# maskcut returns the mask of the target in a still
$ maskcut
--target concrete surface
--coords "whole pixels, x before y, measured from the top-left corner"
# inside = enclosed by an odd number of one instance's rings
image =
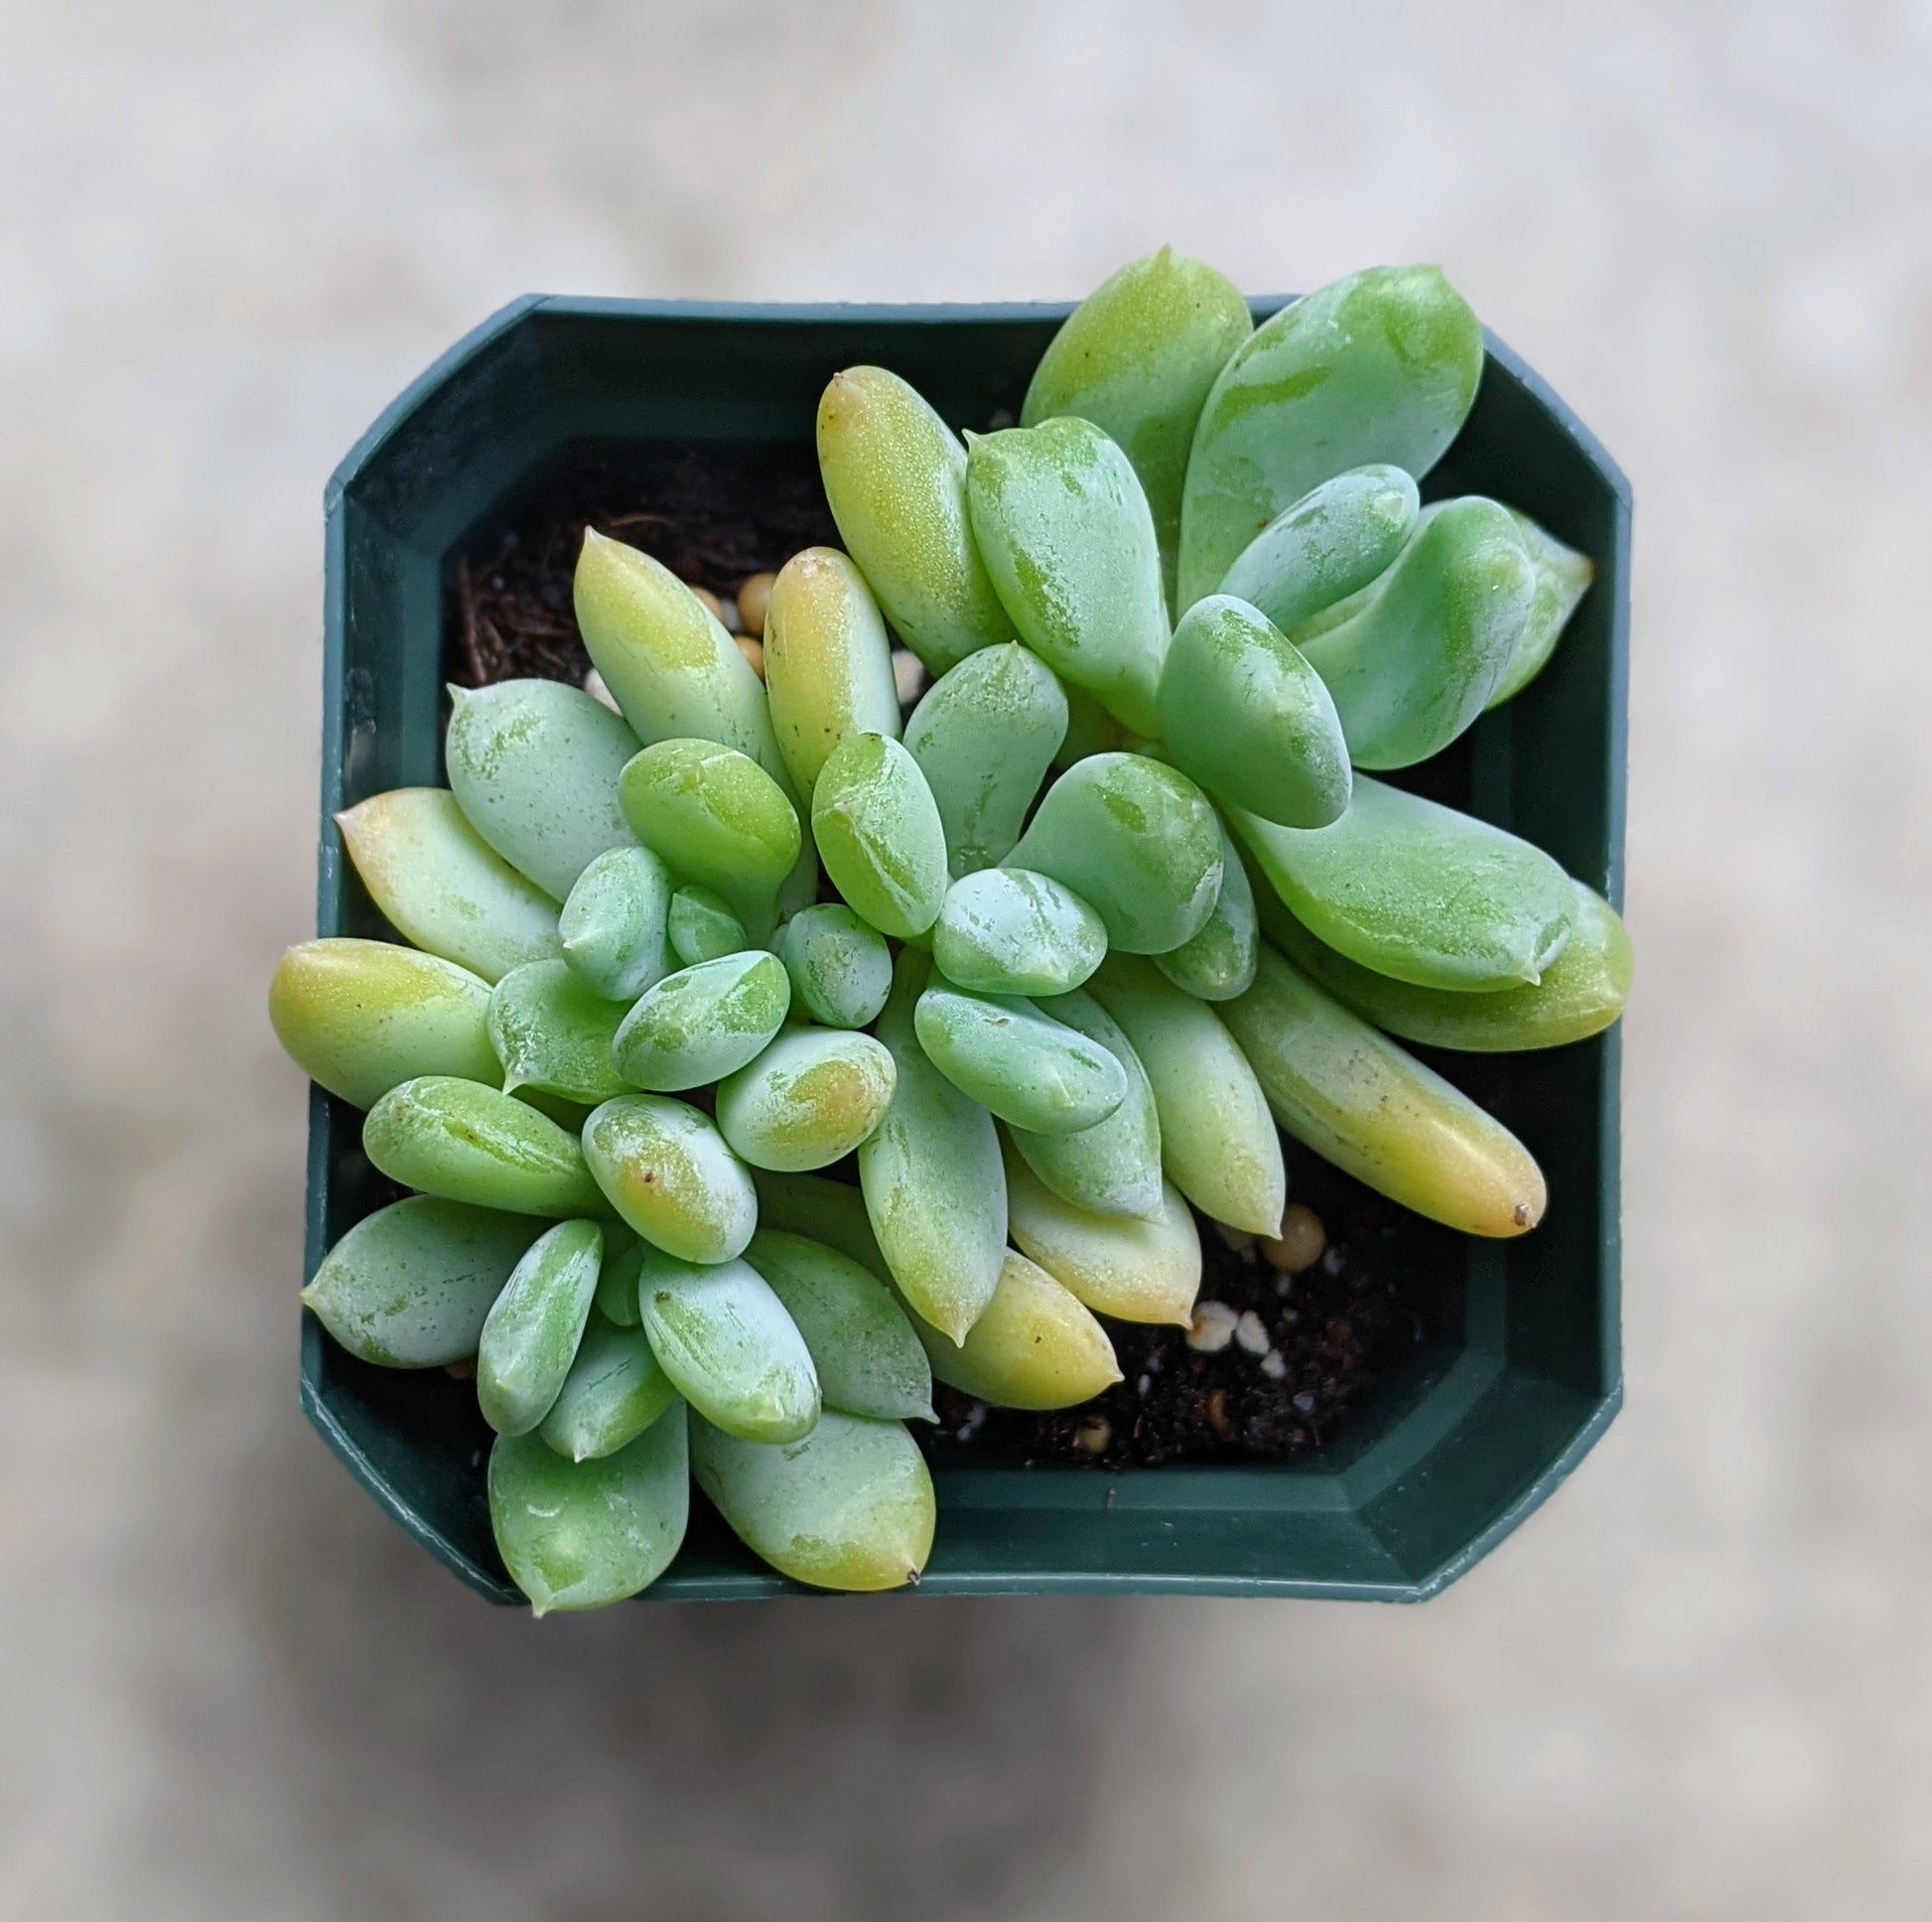
[[[1932,1290],[1927,1287],[1932,658],[1922,584],[1932,512],[1932,22],[1923,5],[1283,7],[509,4],[42,4],[7,6],[0,76],[0,852],[8,906],[0,958],[0,1911],[90,1918],[913,1917],[1730,1918],[1886,1922],[1932,1909]],[[1568,1491],[1474,1578],[1427,1610],[1167,1602],[636,1611],[538,1625],[484,1608],[404,1544],[299,1424],[291,1371],[304,1096],[261,1015],[274,954],[310,928],[322,480],[362,425],[446,342],[520,289],[762,297],[1069,296],[1166,237],[1257,287],[1314,284],[1370,260],[1435,258],[1582,410],[1633,474],[1640,503],[1630,906],[1642,968],[1629,1033],[1629,1412]]]

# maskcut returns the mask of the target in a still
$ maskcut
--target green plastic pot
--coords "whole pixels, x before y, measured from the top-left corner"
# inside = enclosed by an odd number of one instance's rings
[[[1072,1591],[1425,1599],[1458,1577],[1539,1507],[1590,1447],[1619,1408],[1619,1044],[1617,1032],[1546,1054],[1456,1058],[1446,1066],[1531,1146],[1547,1173],[1552,1206],[1537,1232],[1507,1244],[1454,1239],[1460,1338],[1424,1348],[1325,1447],[1291,1464],[1101,1469],[938,1465],[941,1528],[918,1596]],[[1016,414],[1034,363],[1068,310],[1059,306],[772,307],[525,297],[456,345],[388,407],[329,482],[319,929],[324,936],[385,931],[344,857],[334,812],[383,788],[440,780],[445,565],[580,453],[622,454],[654,441],[809,442],[821,386],[842,365],[881,362],[910,379],[956,425],[983,427],[1002,409]],[[1625,772],[1625,694],[1631,504],[1628,483],[1591,435],[1535,373],[1492,337],[1479,401],[1426,493],[1494,492],[1594,558],[1599,576],[1550,666],[1522,697],[1484,718],[1427,778],[1433,791],[1525,834],[1620,903]],[[482,1473],[488,1441],[468,1382],[368,1368],[347,1356],[304,1313],[301,1369],[303,1409],[354,1477],[428,1552],[493,1601],[520,1602],[493,1550]],[[312,1096],[305,1274],[352,1223],[393,1194],[361,1156],[356,1113],[317,1090]],[[805,1592],[754,1560],[699,1503],[687,1544],[649,1598],[721,1600]]]

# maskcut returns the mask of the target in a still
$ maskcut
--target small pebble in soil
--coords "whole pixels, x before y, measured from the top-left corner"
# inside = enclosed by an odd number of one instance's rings
[[[1261,1358],[1260,1365],[1261,1372],[1271,1381],[1281,1381],[1287,1376],[1287,1364],[1280,1351],[1271,1347]]]
[[[909,708],[916,703],[927,684],[925,669],[917,657],[908,650],[900,648],[893,651],[892,662],[897,698],[901,708]]]
[[[1076,1443],[1083,1453],[1097,1456],[1105,1453],[1113,1440],[1112,1425],[1105,1416],[1096,1415],[1082,1422],[1076,1434]]]
[[[1201,1353],[1212,1354],[1225,1349],[1234,1337],[1239,1319],[1237,1311],[1221,1301],[1207,1301],[1196,1304],[1186,1337],[1187,1347]]]
[[[1244,1255],[1256,1246],[1256,1238],[1252,1233],[1215,1220],[1212,1226],[1225,1247],[1237,1255]]]
[[[764,651],[760,641],[748,635],[741,634],[735,636],[741,651],[762,681],[764,677]]]
[[[1259,1244],[1264,1259],[1281,1274],[1291,1275],[1305,1271],[1322,1257],[1326,1244],[1326,1232],[1322,1220],[1312,1209],[1302,1203],[1293,1203],[1284,1212],[1278,1237],[1263,1239]]]
[[[583,677],[583,689],[614,712],[619,712],[619,705],[597,669],[592,667]]]
[[[686,584],[691,586],[692,592],[723,624],[725,620],[725,608],[722,599],[709,589],[693,584]]]
[[[1243,1311],[1234,1325],[1234,1340],[1244,1351],[1258,1356],[1266,1354],[1272,1345],[1268,1330],[1261,1318],[1253,1309]]]
[[[737,598],[738,610],[744,632],[762,638],[771,591],[776,577],[767,571],[749,576],[740,586]]]
[[[467,1357],[445,1365],[444,1372],[453,1379],[460,1381],[475,1380],[477,1373],[477,1360],[473,1357]]]

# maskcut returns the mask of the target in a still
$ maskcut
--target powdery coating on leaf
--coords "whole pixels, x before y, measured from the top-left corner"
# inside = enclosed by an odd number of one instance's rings
[[[448,782],[467,818],[486,843],[547,893],[562,900],[595,857],[635,840],[618,805],[617,778],[641,744],[624,721],[581,689],[551,680],[510,680],[477,690],[452,688],[453,711],[445,739]]]
[[[1352,790],[1348,751],[1334,699],[1313,667],[1257,609],[1231,596],[1215,595],[1198,602],[1179,620],[1159,689],[1161,714],[1173,759],[1228,805],[1246,807],[1270,820],[1305,828],[1320,827],[1341,816]]]
[[[1547,1200],[1543,1178],[1532,1157],[1512,1135],[1453,1086],[1333,1000],[1271,948],[1264,947],[1255,987],[1225,1008],[1227,1023],[1254,1067],[1280,1126],[1325,1159],[1402,1205],[1465,1233],[1504,1238],[1525,1232],[1540,1220]]]
[[[879,1128],[858,1152],[864,1204],[882,1254],[909,1307],[954,1343],[965,1337],[997,1288],[1006,1241],[1006,1184],[993,1116],[958,1090],[927,1059],[913,1030],[913,1006],[930,973],[928,958],[909,948],[899,955],[894,993],[878,1026],[878,1037],[892,1052],[898,1072],[894,1098]]]
[[[1421,479],[1442,458],[1473,403],[1484,354],[1480,324],[1436,267],[1372,268],[1296,301],[1269,320],[1232,355],[1203,406],[1190,455],[1182,510],[1177,603],[1183,608],[1214,589],[1241,551],[1283,509],[1334,475],[1372,463],[1394,465]]]
[[[1069,1134],[1100,1123],[1117,1109],[1126,1093],[1126,1075],[1112,1052],[1019,998],[971,996],[932,986],[921,995],[914,1014],[917,1039],[928,1059],[965,1092],[1001,1119],[1037,1132]]]
[[[892,1052],[869,1034],[795,1028],[780,1034],[751,1063],[719,1084],[717,1100],[718,1123],[729,1144],[751,1165],[782,1171],[804,1171],[828,1166],[860,1146],[873,1133],[889,1108],[897,1077]]]
[[[816,1372],[802,1337],[776,1294],[757,1271],[740,1258],[704,1267],[655,1254],[646,1258],[640,1283],[640,1316],[654,1354],[681,1394],[708,1421],[745,1441],[771,1443],[801,1440],[819,1420],[821,1403]]]
[[[1163,1182],[1159,1212],[1152,1219],[1097,1214],[1071,1205],[1048,1189],[1017,1154],[1008,1161],[1011,1233],[1022,1250],[1093,1311],[1129,1321],[1187,1325],[1201,1280],[1201,1250],[1193,1215],[1174,1185]]]
[[[1352,470],[1321,483],[1284,510],[1233,562],[1217,591],[1252,604],[1283,631],[1294,629],[1326,608],[1372,584],[1393,563],[1416,526],[1420,508],[1416,480],[1403,470],[1380,463]]]
[[[817,415],[817,447],[826,496],[844,541],[896,630],[932,673],[940,674],[978,648],[1013,639],[1013,626],[994,592],[969,528],[965,498],[966,449],[909,384],[886,369],[860,365],[836,374],[823,393]]]
[[[285,951],[270,985],[270,1021],[284,1048],[315,1082],[364,1110],[396,1084],[429,1073],[483,1080],[495,1076],[496,1063],[487,1032],[488,983],[457,964],[392,943],[334,937],[300,944]]]
[[[625,1015],[621,1004],[607,999],[579,979],[565,961],[545,961],[510,971],[489,994],[488,1036],[502,1070],[505,1092],[527,1086],[592,1105],[625,1091],[625,1083],[612,1063],[612,1043]]]
[[[706,741],[679,739],[654,744],[624,767],[620,784],[621,807],[634,832],[687,880],[715,890],[748,926],[768,925],[775,892],[797,863],[803,841],[798,817],[782,787],[749,756]]]
[[[1237,811],[1229,817],[1273,887],[1311,933],[1363,965],[1421,986],[1479,992],[1536,982],[1561,952],[1577,916],[1576,896],[1569,876],[1542,850],[1492,825],[1364,776],[1356,779],[1353,803],[1338,823],[1313,833],[1277,828]]]
[[[807,1237],[760,1228],[745,1257],[762,1275],[789,1311],[814,1360],[825,1406],[846,1414],[885,1419],[932,1419],[930,1365],[905,1313],[888,1287],[854,1259]]]
[[[391,1089],[369,1112],[362,1131],[363,1150],[377,1169],[400,1183],[445,1198],[521,1213],[560,1216],[599,1211],[599,1201],[577,1140],[556,1122],[494,1087],[451,1077],[426,1076]]]
[[[1155,254],[1130,263],[1104,282],[1064,324],[1042,356],[1030,383],[1020,422],[1028,428],[1054,416],[1077,416],[1095,424],[1125,450],[1144,487],[1156,527],[1171,598],[1186,461],[1199,413],[1217,375],[1253,327],[1247,304],[1239,290],[1218,271],[1164,246]]]
[[[446,1365],[474,1354],[488,1309],[539,1229],[528,1217],[414,1195],[382,1209],[354,1225],[328,1254],[302,1298],[338,1341],[358,1358],[382,1366],[414,1368]]]
[[[1356,1015],[1399,1037],[1423,1045],[1478,1052],[1505,1052],[1561,1046],[1602,1031],[1620,1018],[1631,986],[1633,955],[1627,929],[1608,903],[1581,883],[1574,883],[1579,909],[1571,937],[1537,984],[1475,994],[1416,986],[1360,966],[1313,937],[1281,902],[1264,897],[1269,936],[1290,960]]]
[[[511,1578],[531,1601],[536,1614],[601,1607],[638,1592],[664,1572],[682,1544],[688,1517],[690,1471],[685,1410],[678,1404],[623,1448],[606,1458],[570,1463],[535,1435],[497,1440],[487,1469],[488,1500],[495,1543]]]
[[[1180,947],[1153,957],[1159,970],[1176,986],[1202,1000],[1212,1002],[1227,1000],[1245,991],[1254,977],[1259,937],[1256,902],[1246,869],[1224,823],[1220,823],[1223,851],[1222,883],[1213,911],[1201,928]]]
[[[613,1326],[595,1316],[586,1330],[564,1383],[538,1431],[545,1443],[572,1461],[602,1458],[626,1445],[662,1416],[677,1398],[675,1389],[660,1368],[640,1325]]]
[[[834,548],[808,548],[790,559],[772,587],[763,641],[766,690],[780,747],[800,791],[809,795],[825,761],[846,738],[863,732],[897,738],[901,719],[886,626],[865,580],[849,558]]]
[[[812,831],[826,872],[850,906],[882,933],[903,939],[923,934],[937,916],[948,881],[945,836],[936,805],[916,762],[899,742],[879,735],[859,735],[844,743],[825,764],[813,794]]]
[[[1098,914],[1069,890],[1045,876],[1015,869],[987,869],[955,883],[948,892],[934,927],[932,945],[936,966],[952,985],[972,991],[1029,995],[1058,995],[1077,988],[1099,965],[1107,949],[1106,929]]]
[[[915,1581],[929,1555],[936,1521],[934,1492],[925,1460],[901,1425],[827,1411],[809,1437],[788,1445],[763,1447],[736,1441],[701,1422],[693,1424],[692,1461],[695,1477],[742,1542],[794,1580],[840,1590],[879,1591]]]
[[[1333,694],[1352,758],[1362,768],[1391,768],[1413,764],[1447,748],[1482,711],[1516,655],[1538,589],[1536,571],[1507,508],[1478,496],[1449,502],[1409,544],[1360,614],[1309,642],[1306,655]]]
[[[618,1072],[628,1082],[660,1093],[699,1087],[731,1073],[758,1056],[782,1025],[790,1004],[790,980],[776,956],[761,950],[750,950],[679,970],[648,989],[617,1028],[611,1051]]]
[[[411,944],[465,967],[489,983],[523,963],[560,955],[556,903],[488,848],[470,825],[451,793],[444,789],[406,788],[375,795],[336,817],[352,864],[379,909]]]
[[[1531,610],[1515,653],[1488,702],[1490,709],[1513,697],[1532,681],[1547,663],[1577,608],[1594,580],[1594,563],[1586,555],[1563,544],[1524,513],[1510,509],[1517,531],[1536,570],[1536,588]]]
[[[1178,770],[1137,755],[1118,753],[1091,756],[1063,773],[1047,792],[1005,866],[1041,872],[1071,889],[1101,915],[1112,947],[1129,952],[1162,952],[1189,938],[1208,917],[1221,883],[1221,841],[1213,809],[1196,785]]]
[[[1144,1065],[1121,1028],[1088,994],[1074,992],[1042,1002],[1043,1012],[1110,1049],[1126,1076],[1126,1094],[1115,1112],[1097,1125],[1070,1135],[1050,1136],[1010,1128],[1007,1138],[1049,1190],[1081,1209],[1104,1215],[1155,1216],[1162,1207],[1162,1146],[1157,1107]]]
[[[843,903],[821,903],[806,908],[787,921],[776,942],[776,950],[790,977],[793,993],[813,1019],[831,1028],[854,1029],[864,1028],[877,1018],[891,992],[893,967],[891,952],[884,937]]]
[[[575,612],[591,659],[640,741],[648,745],[677,737],[713,741],[747,754],[776,778],[788,778],[771,724],[763,685],[726,629],[683,582],[647,555],[587,529],[574,581]]]
[[[611,850],[588,864],[566,900],[558,923],[564,955],[572,970],[591,988],[614,1001],[628,1004],[673,967],[667,943],[673,878],[662,860],[650,849],[634,846]]]
[[[1156,731],[1154,697],[1169,631],[1157,537],[1145,494],[1125,453],[1089,421],[1064,419],[971,438],[967,488],[974,529],[992,581],[1022,636],[1057,673],[1092,692],[1129,726],[1144,734]]]
[[[706,1115],[688,1104],[664,1096],[644,1094],[618,1098],[597,1109],[583,1126],[583,1153],[598,1185],[625,1223],[655,1247],[687,1261],[722,1262],[741,1254],[757,1223],[757,1197],[748,1172]]]
[[[906,727],[904,741],[931,788],[946,836],[950,874],[954,880],[1003,860],[1019,836],[1027,814],[1067,734],[1070,703],[1057,677],[1036,655],[1017,642],[983,649],[947,672],[924,695]]]
[[[1122,1026],[1146,1069],[1159,1110],[1165,1172],[1190,1201],[1213,1219],[1255,1234],[1277,1234],[1286,1195],[1286,1178],[1279,1138],[1257,1076],[1213,1009],[1172,986],[1148,961],[1112,955],[1091,986],[1092,997]]]
[[[488,1313],[479,1342],[477,1379],[479,1403],[485,1420],[500,1434],[523,1434],[536,1427],[550,1409],[569,1371],[591,1311],[603,1250],[603,1231],[595,1221],[563,1221],[538,1239],[524,1255]]]
[[[671,897],[667,917],[667,937],[677,964],[692,966],[745,950],[750,943],[746,927],[719,894],[703,887],[689,886],[676,889]]]

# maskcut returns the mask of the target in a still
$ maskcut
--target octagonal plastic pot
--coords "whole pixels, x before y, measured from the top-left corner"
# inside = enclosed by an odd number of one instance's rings
[[[1618,1036],[1609,1034],[1545,1054],[1453,1058],[1444,1065],[1526,1141],[1546,1169],[1552,1206],[1537,1232],[1511,1243],[1446,1238],[1459,1327],[1424,1347],[1326,1446],[1288,1464],[1098,1468],[935,1464],[941,1527],[918,1595],[1091,1591],[1423,1599],[1456,1579],[1543,1502],[1599,1437],[1620,1404]],[[449,350],[381,416],[329,483],[319,932],[384,932],[343,854],[334,812],[385,787],[439,781],[446,566],[553,478],[586,458],[649,458],[653,444],[810,443],[816,399],[832,371],[860,361],[889,365],[912,381],[955,426],[980,427],[1018,408],[1035,361],[1069,309],[1054,306],[762,307],[526,297]],[[1599,574],[1550,666],[1523,696],[1481,720],[1435,772],[1436,792],[1528,836],[1620,903],[1630,499],[1626,480],[1565,404],[1493,337],[1476,408],[1425,493],[1494,492],[1594,558]],[[488,1441],[469,1383],[360,1365],[304,1314],[300,1369],[304,1411],[356,1479],[428,1552],[488,1597],[518,1602],[493,1549],[483,1484]],[[360,1156],[357,1113],[317,1090],[312,1096],[305,1274],[352,1223],[392,1193]],[[690,1539],[649,1598],[732,1599],[804,1592],[757,1562],[695,1501]]]

